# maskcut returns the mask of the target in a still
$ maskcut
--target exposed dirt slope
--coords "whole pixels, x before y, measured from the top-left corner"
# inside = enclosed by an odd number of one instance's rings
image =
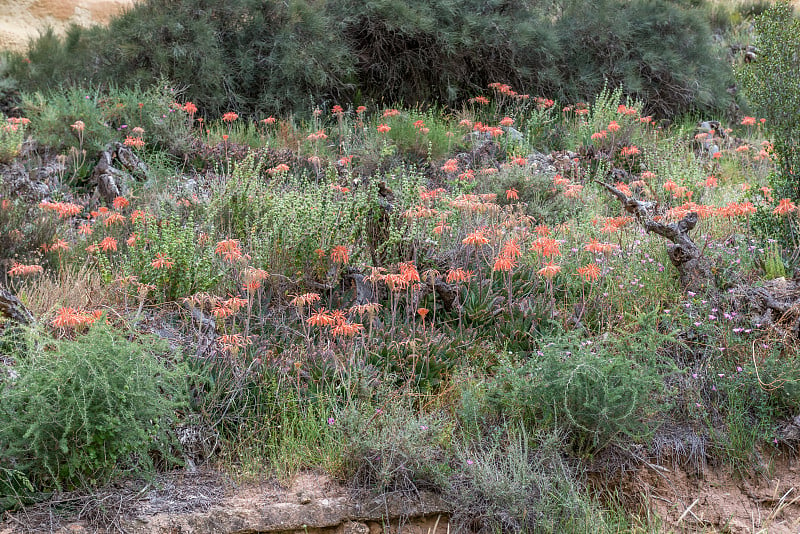
[[[52,26],[57,32],[62,32],[72,23],[84,26],[107,23],[112,16],[133,5],[136,0],[0,0],[0,48],[23,49],[30,38],[35,37],[48,26]]]

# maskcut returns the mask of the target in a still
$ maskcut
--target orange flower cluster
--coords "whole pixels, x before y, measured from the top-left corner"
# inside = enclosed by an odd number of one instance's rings
[[[516,92],[512,89],[510,85],[497,82],[493,82],[488,85],[488,88],[492,89],[501,94],[507,96],[517,99],[528,99],[530,95],[521,95]],[[539,105],[543,105],[547,102],[551,102],[550,106],[545,107],[550,107],[555,103],[546,99],[537,97],[535,100]]]
[[[628,107],[622,104],[620,104],[617,109],[617,112],[624,115],[638,115],[639,112],[634,108],[632,107]]]
[[[225,334],[217,337],[216,341],[222,351],[228,352],[235,355],[241,349],[242,349],[253,342],[250,338],[246,338],[240,334]]]
[[[474,275],[472,271],[465,270],[461,268],[454,269],[450,269],[446,276],[446,283],[463,282],[469,282]]]
[[[319,301],[321,297],[318,293],[311,292],[303,294],[294,296],[290,302],[290,305],[297,308],[303,307],[314,303]]]
[[[363,325],[359,323],[353,323],[348,321],[343,311],[337,310],[330,312],[321,307],[309,317],[306,321],[310,325],[318,327],[329,327],[333,335],[339,337],[352,337],[363,331]]]
[[[268,170],[267,172],[272,175],[280,173],[289,172],[290,168],[287,164],[283,163],[281,163],[274,167],[269,169]]]
[[[28,265],[14,262],[8,273],[9,276],[26,276],[34,274],[40,274],[43,272],[43,268],[41,265],[33,264]]]
[[[740,203],[732,202],[723,207],[719,207],[716,211],[718,215],[730,218],[742,216],[747,216],[757,211],[756,207],[750,201]]]
[[[102,317],[102,310],[96,310],[89,312],[79,311],[72,307],[63,307],[58,310],[56,318],[51,322],[55,327],[64,329],[69,328],[73,328],[89,326]]]
[[[790,213],[796,211],[797,207],[793,201],[787,198],[785,198],[780,200],[777,207],[773,211],[774,214],[779,215],[786,215]]]
[[[240,243],[238,239],[229,239],[218,242],[215,249],[215,254],[220,255],[226,262],[232,263],[242,258],[243,257],[243,253],[240,247]]]
[[[155,258],[150,264],[153,268],[158,269],[168,269],[174,267],[174,261],[163,253],[158,253]]]
[[[73,203],[61,202],[55,202],[43,201],[38,205],[43,209],[56,212],[60,218],[65,219],[69,217],[73,217],[79,214],[83,210],[82,206]]]
[[[455,159],[448,159],[445,163],[440,169],[447,173],[454,173],[458,171],[458,161]]]
[[[114,208],[118,210],[122,210],[123,209],[129,205],[129,201],[124,197],[118,196],[113,200],[112,204]]]
[[[456,209],[475,212],[478,213],[497,211],[500,207],[493,203],[496,199],[496,194],[483,194],[479,195],[467,194],[462,194],[447,203],[452,207]]]
[[[126,146],[137,149],[144,147],[145,141],[140,137],[127,136],[123,144]]]
[[[314,141],[323,140],[328,138],[328,136],[323,132],[325,131],[321,129],[307,136],[307,139],[313,142]]]
[[[512,239],[506,243],[500,253],[495,259],[493,271],[502,271],[509,272],[518,265],[517,259],[522,254],[516,239]]]
[[[214,305],[211,311],[215,318],[222,320],[235,314],[249,302],[245,299],[238,297],[232,297],[225,300],[220,300],[216,298],[213,299]]]
[[[334,263],[347,264],[349,260],[349,251],[347,247],[342,245],[338,245],[333,247],[330,253],[330,258]]]
[[[485,125],[481,122],[476,122],[473,127],[473,130],[482,133],[488,132],[493,137],[498,137],[505,134],[505,130],[500,127]]]
[[[557,275],[562,269],[560,265],[558,265],[551,261],[552,262],[546,262],[544,266],[537,271],[537,274],[546,278],[551,279]]]
[[[618,217],[606,217],[602,219],[601,232],[606,233],[613,233],[634,220],[633,217],[622,216]],[[594,222],[596,225],[599,221],[595,220]]]
[[[599,267],[595,263],[591,263],[577,269],[578,273],[585,281],[589,282],[593,282],[599,279],[601,272]]]
[[[117,251],[117,246],[118,244],[115,238],[109,236],[100,241],[99,246],[103,251]]]
[[[529,249],[547,258],[560,255],[560,244],[556,239],[543,236],[539,236],[531,245]]]
[[[6,119],[9,124],[20,126],[18,125],[25,126],[31,123],[30,119],[23,117],[10,117]]]
[[[584,250],[588,252],[596,254],[603,253],[608,253],[614,250],[619,248],[619,246],[615,244],[611,243],[604,243],[600,242],[596,239],[592,239],[590,242],[584,245]]]
[[[481,230],[478,230],[467,235],[462,241],[463,244],[478,247],[485,245],[489,243],[489,241]]]
[[[225,112],[227,113],[223,114],[222,121],[231,123],[239,118],[238,114],[234,112]]]
[[[249,292],[257,291],[261,286],[262,281],[269,277],[269,273],[262,269],[251,267],[247,267],[243,273],[243,282],[245,289]]]

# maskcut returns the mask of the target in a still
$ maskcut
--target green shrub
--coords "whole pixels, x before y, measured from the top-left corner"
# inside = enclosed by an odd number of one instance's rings
[[[438,0],[434,2],[332,0],[320,4],[309,0],[274,1],[236,0],[221,4],[203,0],[146,0],[113,20],[107,29],[71,29],[62,41],[49,32],[32,42],[27,52],[10,58],[6,84],[30,92],[52,87],[115,83],[148,86],[164,77],[186,90],[185,96],[213,115],[232,110],[242,113],[291,109],[308,113],[314,105],[328,101],[400,101],[411,105],[430,101],[453,107],[487,90],[488,83],[503,82],[532,95],[557,95],[563,100],[584,100],[600,91],[605,81],[614,86],[622,85],[663,114],[675,114],[692,109],[725,108],[730,100],[725,90],[729,69],[712,48],[704,12],[668,1],[574,0],[547,7],[532,2]]]
[[[722,60],[723,50],[713,47],[709,25],[701,11],[663,0],[601,0],[593,2],[574,0],[568,2],[557,23],[558,38],[563,50],[562,69],[566,78],[558,96],[563,100],[574,102],[598,94],[605,84],[611,87],[623,86],[626,93],[647,104],[646,113],[656,113],[663,116],[671,116],[690,110],[725,110],[731,102],[726,90],[732,80],[731,68]]]
[[[528,361],[520,365],[503,363],[496,377],[472,394],[485,403],[487,415],[521,422],[530,430],[557,428],[566,432],[575,453],[580,455],[593,453],[622,438],[640,440],[650,432],[653,414],[658,410],[657,401],[663,386],[658,364],[653,353],[658,347],[658,336],[653,331],[604,341],[576,343],[556,338],[542,344],[541,349]],[[475,414],[466,413],[465,418],[474,420]],[[634,352],[630,350],[638,343]]]
[[[557,433],[529,436],[522,430],[516,429],[487,436],[480,445],[457,446],[452,476],[448,478],[444,491],[445,498],[454,511],[450,521],[457,530],[484,533],[511,532],[600,532],[604,524],[602,514],[588,500],[575,472],[562,455],[564,444],[563,437]]]
[[[773,177],[772,184],[778,196],[800,200],[800,93],[797,89],[797,80],[800,76],[800,63],[797,59],[800,49],[800,20],[795,16],[791,3],[785,0],[780,0],[755,19],[756,43],[759,52],[756,60],[743,65],[735,72],[754,111],[766,119],[765,127],[774,138],[774,146],[779,172]]]
[[[449,469],[447,450],[453,424],[442,414],[421,414],[404,398],[387,400],[384,404],[363,403],[344,407],[331,421],[337,436],[345,444],[344,473],[355,487],[380,492],[415,492],[421,489],[437,489]]]
[[[484,91],[490,82],[504,82],[537,94],[543,93],[557,84],[558,75],[551,58],[557,55],[558,46],[551,28],[540,19],[541,10],[525,2],[488,2],[477,0],[462,1],[442,0],[424,3],[406,1],[373,0],[365,3],[348,0],[338,0],[329,4],[340,18],[343,35],[357,60],[356,67],[357,84],[363,93],[377,100],[399,100],[410,104],[433,100],[443,104],[461,102]]]
[[[112,87],[103,91],[96,89],[89,90],[78,87],[65,88],[59,91],[47,90],[22,94],[22,108],[27,117],[31,119],[33,132],[40,143],[60,151],[71,148],[90,151],[89,158],[94,165],[94,152],[104,148],[110,141],[124,141],[127,136],[140,137],[131,131],[137,126],[145,131],[141,135],[147,151],[162,150],[178,155],[184,155],[189,147],[189,139],[192,123],[188,115],[174,105],[177,96],[176,91],[162,82],[144,89],[136,87]],[[81,132],[72,126],[77,121],[83,121],[84,127]]]
[[[214,259],[213,243],[199,243],[194,219],[191,215],[182,220],[177,212],[160,219],[145,216],[138,219],[133,225],[133,232],[137,237],[135,244],[127,247],[127,254],[121,258],[121,270],[124,275],[138,276],[141,283],[155,285],[156,296],[167,301],[173,301],[197,292],[208,291],[217,285],[222,277],[223,270]],[[152,263],[160,256],[173,265],[159,267]]]
[[[33,336],[27,345],[21,345],[17,355],[16,378],[4,378],[0,384],[0,461],[20,472],[39,490],[70,488],[102,484],[122,470],[146,471],[153,468],[152,453],[158,452],[163,459],[175,461],[170,427],[175,416],[174,410],[185,403],[186,389],[184,373],[159,361],[155,353],[163,347],[153,343],[148,347],[127,340],[102,323],[75,340],[50,341]]]
[[[8,119],[0,112],[0,164],[11,162],[19,153],[25,133],[25,124],[19,123],[15,123],[13,118]]]

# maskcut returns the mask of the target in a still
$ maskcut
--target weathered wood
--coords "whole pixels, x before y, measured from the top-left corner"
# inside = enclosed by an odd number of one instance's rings
[[[699,219],[698,213],[690,212],[677,222],[666,224],[654,220],[658,206],[655,202],[643,201],[629,197],[624,193],[614,186],[599,180],[595,180],[619,200],[626,212],[635,216],[648,232],[657,234],[667,239],[672,243],[667,246],[668,257],[679,273],[682,285],[687,289],[694,290],[715,289],[714,279],[709,266],[700,249],[692,239],[690,233],[696,225]]]
[[[33,315],[15,295],[0,287],[0,315],[4,316],[12,321],[25,325],[30,325],[34,323],[35,319]]]
[[[108,144],[99,154],[99,160],[92,172],[91,182],[96,183],[95,200],[99,197],[111,204],[116,197],[126,195],[128,190],[128,183],[132,178],[141,179],[145,177],[147,172],[147,167],[130,148],[119,142]],[[121,170],[113,165],[118,161],[125,170]]]

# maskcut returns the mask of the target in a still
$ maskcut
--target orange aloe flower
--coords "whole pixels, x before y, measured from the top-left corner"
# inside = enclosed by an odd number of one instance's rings
[[[561,266],[553,263],[554,262],[547,262],[544,267],[543,267],[537,271],[537,274],[546,278],[551,279],[557,275],[561,270]]]
[[[779,215],[785,215],[795,211],[797,208],[794,202],[787,198],[785,198],[780,200],[777,207],[773,211],[774,214]]]
[[[218,242],[215,249],[215,254],[222,256],[224,260],[230,263],[242,258],[243,254],[240,248],[240,242],[236,239],[229,239]]]
[[[347,246],[340,245],[332,248],[330,255],[331,260],[336,263],[347,264],[349,260],[349,252]]]
[[[109,236],[100,241],[99,246],[104,251],[117,251],[117,240],[114,238]]]
[[[160,269],[164,268],[168,269],[174,266],[174,261],[163,253],[158,253],[153,261],[151,262],[151,266],[156,269]]]
[[[33,274],[39,274],[43,272],[43,266],[34,264],[27,265],[16,262],[15,261],[8,273],[9,276],[25,276]]]
[[[311,315],[306,321],[310,325],[319,327],[324,326],[329,326],[334,324],[335,320],[332,314],[323,308],[322,308]]]
[[[466,245],[481,246],[488,244],[489,240],[485,236],[482,231],[478,230],[468,235],[461,242]]]
[[[601,272],[599,267],[595,263],[590,263],[578,269],[578,273],[585,281],[589,282],[593,282],[597,280],[600,276]]]

